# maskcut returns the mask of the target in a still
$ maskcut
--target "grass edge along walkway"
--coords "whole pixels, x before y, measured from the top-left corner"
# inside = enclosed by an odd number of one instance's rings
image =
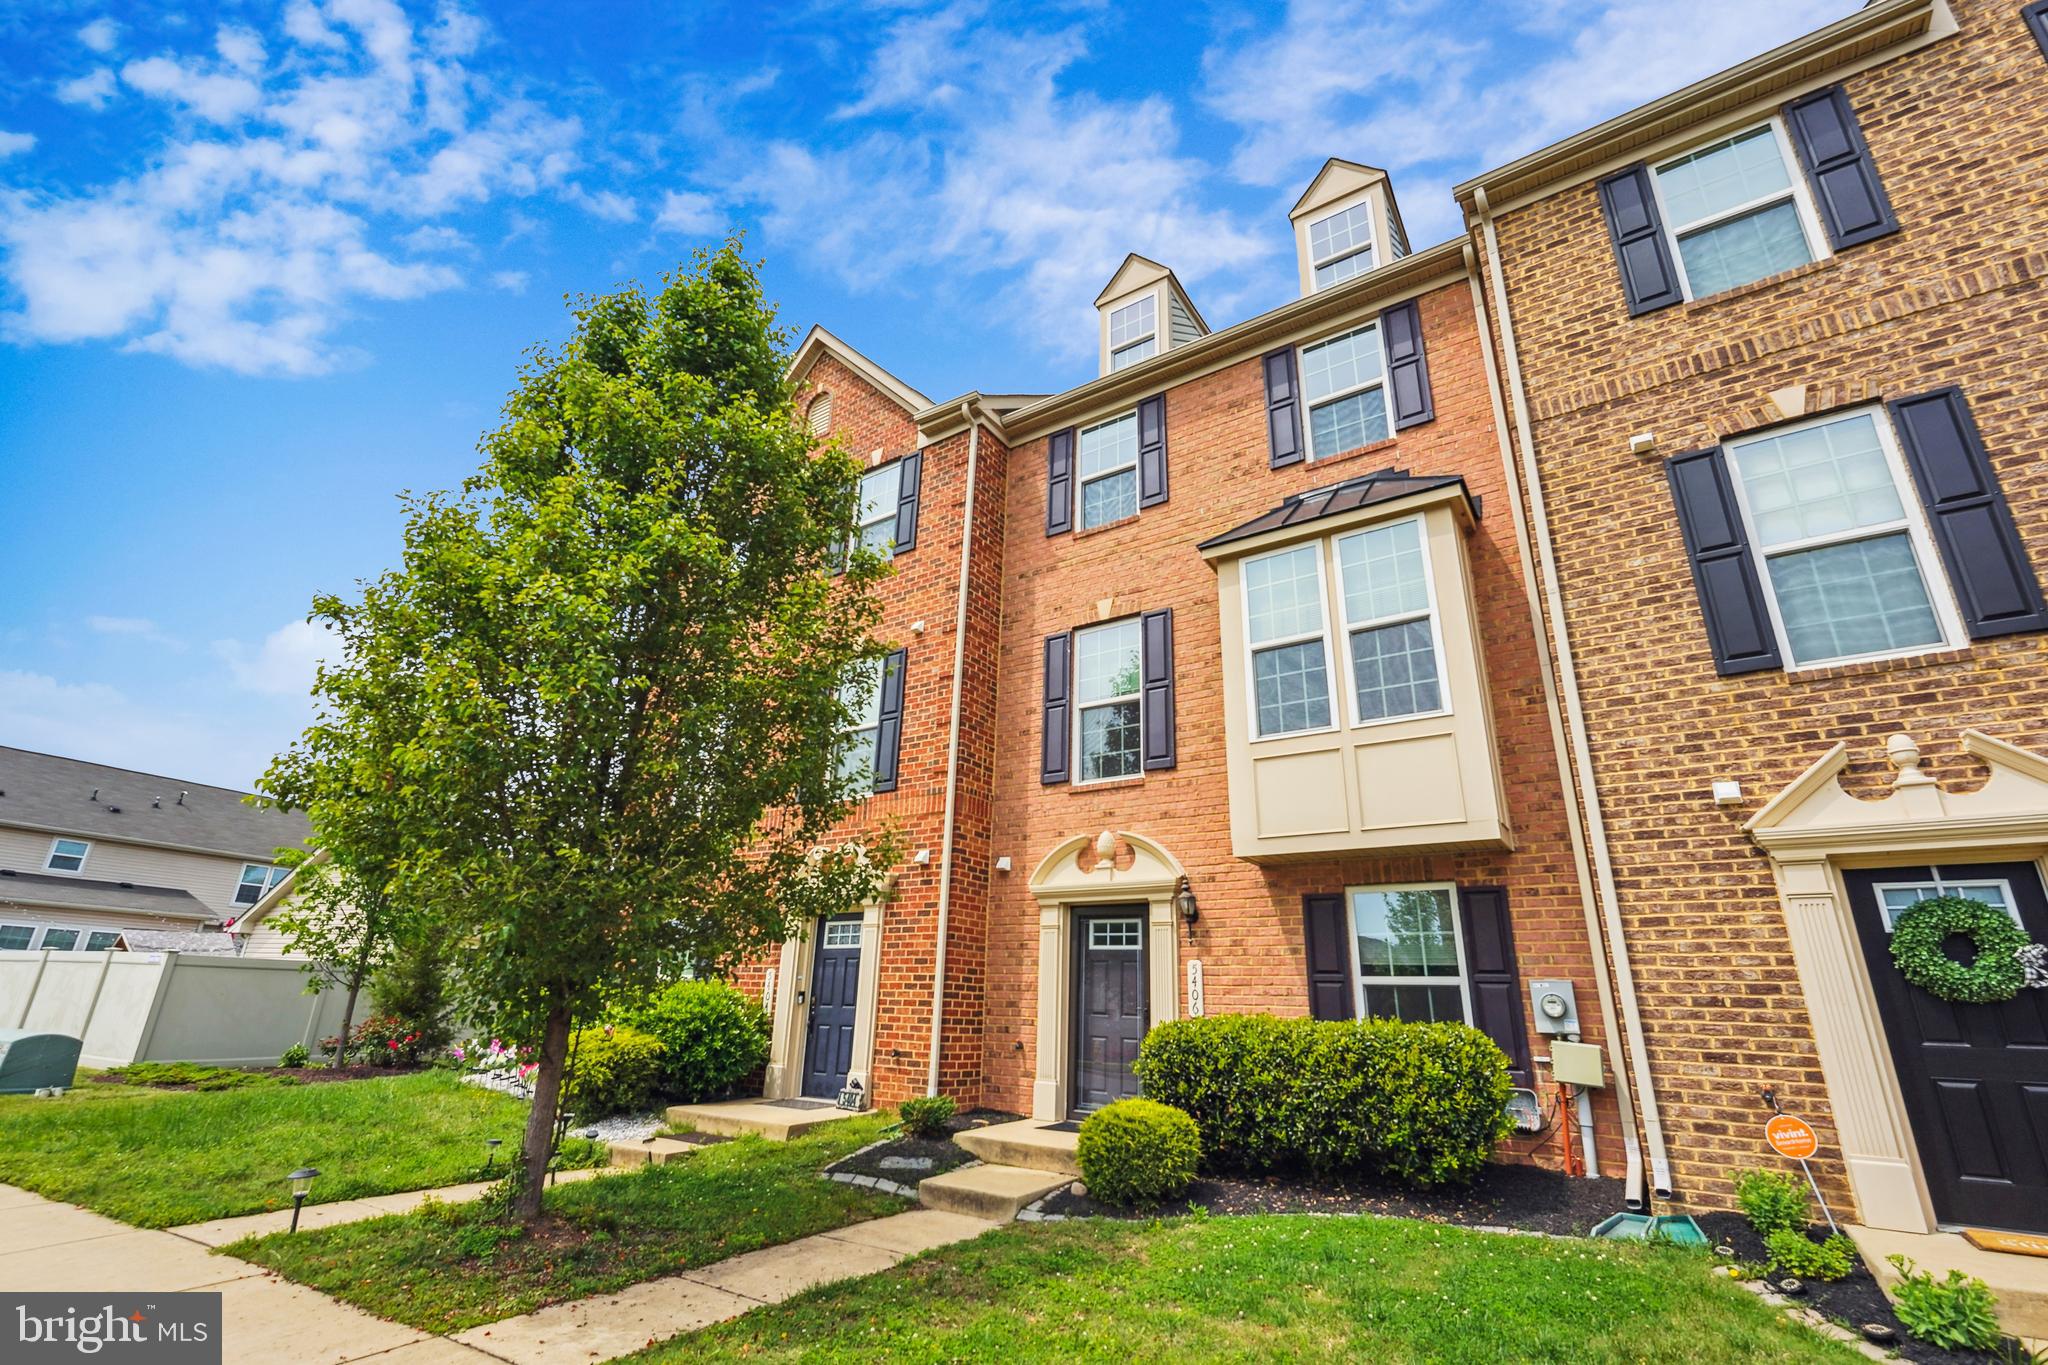
[[[783,1143],[748,1137],[705,1147],[683,1159],[547,1191],[544,1222],[530,1231],[502,1222],[488,1204],[427,1205],[411,1213],[231,1243],[220,1250],[387,1319],[434,1332],[455,1332],[529,1313],[553,1303],[583,1299],[900,1211],[905,1205],[894,1196],[818,1178],[820,1169],[874,1140],[895,1116],[885,1112],[835,1122]]]
[[[1843,1364],[1863,1358],[1719,1276],[1695,1253],[1642,1245],[1504,1235],[1400,1219],[1268,1215],[1133,1222],[1085,1221],[1010,1226],[860,1281],[821,1288],[627,1357],[621,1365],[670,1365],[731,1360],[1070,1361],[1309,1359],[1424,1361],[1682,1362],[1743,1359]]]

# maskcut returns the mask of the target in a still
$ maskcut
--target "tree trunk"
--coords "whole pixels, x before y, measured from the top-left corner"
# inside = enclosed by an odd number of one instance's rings
[[[340,1033],[331,1067],[337,1070],[345,1066],[348,1053],[354,1012],[363,978],[361,971],[351,974],[340,1027]]]
[[[546,1015],[534,1083],[532,1101],[521,1149],[523,1177],[511,1210],[516,1220],[524,1224],[534,1222],[540,1215],[547,1171],[555,1141],[555,1126],[566,1066],[571,1020],[567,1003],[556,1003]]]

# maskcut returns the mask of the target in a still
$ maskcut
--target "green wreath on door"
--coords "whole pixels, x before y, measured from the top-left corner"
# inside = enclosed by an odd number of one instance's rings
[[[1958,896],[1937,896],[1924,899],[1898,914],[1890,945],[1894,964],[1908,982],[1944,1000],[1959,1003],[1997,1003],[2010,1000],[2031,983],[2023,952],[2033,944],[2028,934],[2001,908]],[[1966,965],[1942,950],[1947,939],[1958,935],[1970,940],[1976,950],[1974,960]]]

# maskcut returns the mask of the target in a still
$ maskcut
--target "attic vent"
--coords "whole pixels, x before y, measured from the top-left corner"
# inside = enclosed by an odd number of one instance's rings
[[[809,430],[813,437],[823,439],[830,430],[832,414],[832,396],[827,393],[818,396],[811,404],[808,412]]]

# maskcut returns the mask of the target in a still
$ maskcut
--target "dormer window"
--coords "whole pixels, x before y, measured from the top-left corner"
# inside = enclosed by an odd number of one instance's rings
[[[1157,297],[1149,294],[1111,312],[1109,320],[1110,370],[1115,371],[1149,358],[1157,352]]]
[[[1376,262],[1368,203],[1360,202],[1339,212],[1310,222],[1309,240],[1315,287],[1319,290],[1372,269]]]

